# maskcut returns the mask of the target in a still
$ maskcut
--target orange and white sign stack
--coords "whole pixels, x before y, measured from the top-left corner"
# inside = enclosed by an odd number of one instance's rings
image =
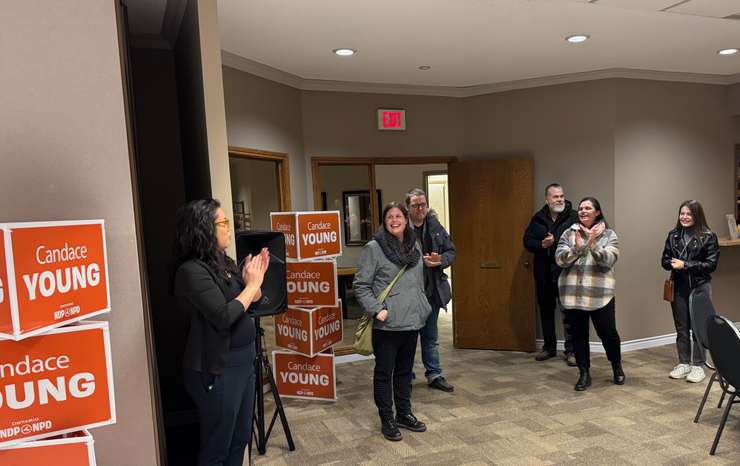
[[[336,258],[342,254],[339,211],[317,212],[287,212],[271,213],[272,230],[284,233],[286,240],[288,308],[286,312],[275,316],[276,345],[287,350],[273,351],[273,365],[277,387],[281,396],[336,401],[336,385],[334,355],[331,348],[343,339],[342,303],[338,299]]]
[[[103,220],[87,221],[0,224],[0,465],[95,465],[93,440],[87,429],[115,423],[115,407],[108,322],[78,322],[110,311],[107,258]]]

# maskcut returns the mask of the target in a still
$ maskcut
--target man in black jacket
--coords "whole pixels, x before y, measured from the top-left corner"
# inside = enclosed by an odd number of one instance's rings
[[[533,271],[544,339],[543,350],[534,357],[538,361],[543,361],[554,357],[556,353],[555,310],[558,298],[558,287],[557,282],[561,270],[555,263],[554,256],[561,234],[574,223],[578,221],[577,212],[573,210],[570,202],[566,200],[561,184],[554,183],[547,186],[545,192],[546,205],[533,216],[524,234],[523,241],[525,248],[534,254],[534,266]],[[572,336],[563,314],[563,322],[565,342],[565,359],[569,366],[576,366],[573,350]]]
[[[420,331],[420,335],[422,354],[422,361],[425,367],[425,373],[429,386],[447,392],[452,392],[455,388],[445,380],[442,374],[438,349],[438,332],[437,321],[440,308],[445,308],[451,299],[451,288],[444,270],[452,264],[456,254],[456,250],[448,233],[440,223],[434,213],[429,211],[425,192],[417,188],[407,193],[405,200],[414,229],[423,251],[425,294],[432,308],[432,312],[428,317],[425,325]]]

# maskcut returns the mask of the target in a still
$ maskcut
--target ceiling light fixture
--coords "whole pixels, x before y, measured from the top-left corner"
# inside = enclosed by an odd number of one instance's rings
[[[338,48],[333,50],[333,53],[337,55],[342,57],[351,56],[355,54],[356,50],[349,48]]]
[[[424,70],[422,71],[430,70],[431,68],[431,66],[427,65],[423,65],[418,67],[419,70]]]
[[[585,34],[575,34],[577,35],[566,36],[565,40],[570,43],[575,44],[584,42],[590,38],[590,36]]]
[[[717,54],[725,56],[734,55],[738,53],[738,49],[736,48],[726,48],[718,51]]]

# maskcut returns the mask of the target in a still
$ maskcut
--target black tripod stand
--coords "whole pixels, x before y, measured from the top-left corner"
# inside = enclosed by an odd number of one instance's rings
[[[255,378],[256,382],[256,389],[254,417],[254,421],[255,427],[253,433],[256,443],[257,450],[261,455],[266,453],[267,442],[271,433],[277,417],[279,416],[288,442],[289,451],[294,451],[295,447],[291,433],[280,396],[277,390],[273,372],[264,344],[264,331],[260,325],[260,317],[255,315],[255,324],[257,333],[256,344]],[[273,415],[267,431],[265,431],[265,413],[263,383],[263,370],[268,378],[275,403],[275,411]]]

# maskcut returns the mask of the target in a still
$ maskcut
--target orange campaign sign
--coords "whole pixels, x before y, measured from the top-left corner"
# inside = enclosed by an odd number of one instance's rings
[[[342,254],[342,246],[340,230],[340,211],[311,211],[309,212],[281,212],[271,213],[271,220],[272,230],[283,232],[286,240],[286,258],[301,260],[308,260],[337,257]]]
[[[273,365],[278,393],[283,397],[336,401],[336,384],[334,354],[318,354],[314,358],[287,351],[273,351]]]
[[[275,329],[276,345],[308,356],[313,356],[336,344],[342,340],[343,333],[341,305],[341,300],[338,306],[307,309],[301,308],[288,308],[286,312],[275,316]]]
[[[92,221],[16,223],[0,225],[3,247],[0,251],[3,260],[0,269],[0,338],[24,339],[63,325],[110,311],[106,247],[103,220]]]
[[[0,342],[0,446],[115,423],[115,409],[108,322],[88,322],[52,330],[45,334],[18,341],[6,340]]]
[[[342,304],[340,300],[337,307],[324,307],[316,309],[312,312],[311,319],[311,336],[313,353],[319,353],[328,348],[342,341],[343,332]]]
[[[332,260],[327,261],[299,262],[290,262],[286,263],[287,295],[288,305],[303,307],[336,306],[338,298],[337,291],[336,261]]]
[[[311,317],[310,311],[298,308],[288,308],[285,313],[275,315],[274,319],[275,323],[275,333],[276,345],[285,348],[307,355],[311,355],[311,333],[310,329]]]
[[[296,239],[297,232],[296,215],[292,212],[279,212],[270,214],[271,222],[271,230],[281,232],[285,235],[286,258],[298,259]]]
[[[298,259],[305,260],[319,258],[323,258],[336,257],[342,254],[342,248],[340,230],[340,218],[339,211],[327,211],[323,212],[301,212],[297,213],[298,236]]]
[[[93,438],[86,430],[41,440],[21,443],[13,446],[0,448],[0,463],[4,466],[96,466],[93,444]]]

